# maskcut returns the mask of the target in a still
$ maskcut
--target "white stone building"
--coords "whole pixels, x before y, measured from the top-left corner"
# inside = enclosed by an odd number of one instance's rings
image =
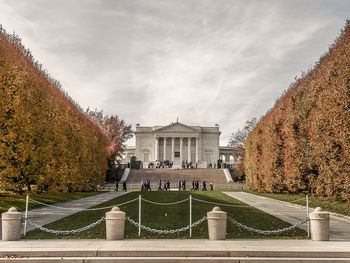
[[[144,168],[148,167],[148,164],[157,160],[168,160],[174,163],[174,168],[180,168],[182,161],[186,161],[194,163],[198,161],[201,168],[206,168],[209,163],[216,163],[220,156],[219,138],[221,133],[218,125],[212,127],[190,126],[177,122],[176,122],[166,126],[159,126],[147,127],[136,124],[136,130],[134,131],[136,139],[136,147],[127,147],[125,150],[126,160],[129,161],[131,156],[135,155],[137,159],[143,162],[143,166]],[[226,160],[231,158],[225,154]]]

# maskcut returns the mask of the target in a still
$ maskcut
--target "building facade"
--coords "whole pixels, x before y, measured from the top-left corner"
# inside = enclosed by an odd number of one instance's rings
[[[125,149],[125,158],[128,162],[131,156],[136,156],[137,159],[143,162],[143,167],[147,168],[149,163],[153,163],[158,160],[161,161],[167,160],[173,162],[173,168],[180,168],[182,161],[192,162],[193,163],[198,162],[200,168],[206,168],[209,163],[215,163],[220,159],[224,159],[224,161],[234,163],[233,157],[229,153],[231,147],[219,147],[220,130],[218,125],[212,127],[190,126],[179,122],[175,122],[165,126],[154,126],[148,127],[137,125],[135,130],[136,146],[130,146]],[[225,150],[225,152],[220,151]]]

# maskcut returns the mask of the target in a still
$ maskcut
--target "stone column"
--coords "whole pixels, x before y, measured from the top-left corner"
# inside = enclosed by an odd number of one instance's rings
[[[183,138],[182,137],[178,138],[180,139],[180,165],[182,165],[183,157]]]
[[[106,221],[106,239],[109,240],[120,240],[124,239],[125,218],[125,212],[120,211],[119,207],[113,207],[110,212],[107,212],[105,217]]]
[[[188,162],[191,162],[191,137],[188,137]]]
[[[314,212],[309,214],[311,229],[311,239],[314,241],[328,241],[329,239],[329,231],[330,215],[328,212],[324,212],[321,207],[317,207],[314,211]]]
[[[172,137],[172,141],[171,152],[171,160],[173,163],[174,159],[174,153],[175,143],[175,139],[176,138]]]
[[[226,233],[227,217],[227,213],[223,211],[221,211],[220,207],[216,206],[217,207],[214,207],[212,211],[207,213],[208,225],[208,229],[209,239],[212,240],[225,240],[226,238]]]
[[[163,161],[166,160],[167,160],[166,155],[166,149],[167,143],[167,139],[165,136],[163,139],[164,148],[163,152],[164,151],[163,157]]]
[[[199,140],[200,139],[196,138],[196,161],[195,159],[196,162],[199,161]]]
[[[158,159],[159,153],[158,155],[159,147],[159,139],[157,136],[155,139],[155,160],[156,162],[159,158]]]
[[[23,214],[17,211],[17,209],[13,207],[12,207],[8,210],[9,211],[2,214],[2,240],[5,241],[15,241],[20,240],[22,226],[22,222]]]

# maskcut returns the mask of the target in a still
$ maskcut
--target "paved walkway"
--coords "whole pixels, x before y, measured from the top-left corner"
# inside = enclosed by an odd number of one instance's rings
[[[338,257],[346,258],[345,262],[349,262],[350,258],[350,242],[330,241],[326,242],[322,241],[300,240],[232,240],[184,239],[160,239],[156,240],[152,239],[142,240],[139,240],[46,240],[0,241],[0,259],[5,256],[14,255],[24,257],[100,257],[99,262],[118,262],[116,261],[104,261],[103,257],[192,257],[212,257],[210,262],[215,262],[215,257],[303,257],[309,258]],[[189,262],[186,258],[182,258],[183,262]],[[208,259],[202,262],[209,262]],[[314,262],[322,262],[320,261],[311,261]]]
[[[76,210],[82,209],[89,208],[110,200],[123,195],[130,192],[118,192],[114,191],[112,192],[108,192],[91,196],[63,202],[56,203],[51,205],[65,208],[74,209],[78,209]],[[29,210],[28,214],[28,218],[38,224],[42,226],[58,220],[78,212],[79,211],[73,210],[63,210],[50,207],[43,206],[43,207],[36,208]],[[35,228],[28,224],[27,227],[27,232]],[[0,235],[1,233],[1,226],[0,228]],[[22,229],[23,232],[23,226]]]
[[[247,204],[263,211],[291,224],[294,224],[299,221],[306,217],[306,208],[303,206],[290,203],[256,195],[244,192],[223,192],[226,194]],[[330,240],[350,240],[350,220],[342,217],[331,214],[330,221]],[[307,230],[306,224],[303,224],[300,228]],[[314,209],[310,208],[310,214]]]

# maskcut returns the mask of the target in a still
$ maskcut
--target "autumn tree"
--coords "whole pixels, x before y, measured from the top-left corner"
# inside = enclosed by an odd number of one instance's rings
[[[19,37],[14,34],[8,34],[0,25],[0,179],[0,189],[20,193],[26,190],[39,192],[52,191],[91,191],[104,181],[107,167],[108,147],[108,139],[104,131],[95,121],[82,111],[81,107],[69,97],[67,93],[63,90],[59,82],[51,77],[39,62],[35,61],[31,53],[23,46]]]
[[[278,192],[287,191],[291,193],[297,193],[307,191],[326,198],[350,201],[350,80],[350,21],[348,20],[344,29],[326,54],[322,56],[313,68],[296,80],[276,103],[249,134],[245,146],[245,168],[247,186],[251,189],[266,192]]]
[[[118,177],[118,166],[116,162],[120,159],[122,153],[126,145],[125,146],[126,141],[133,137],[133,132],[130,125],[128,125],[124,120],[120,120],[117,115],[104,115],[102,111],[98,111],[96,108],[93,112],[88,108],[86,111],[87,114],[98,123],[107,136],[108,140],[107,150],[108,154],[108,167],[106,179],[108,181],[120,179]]]

